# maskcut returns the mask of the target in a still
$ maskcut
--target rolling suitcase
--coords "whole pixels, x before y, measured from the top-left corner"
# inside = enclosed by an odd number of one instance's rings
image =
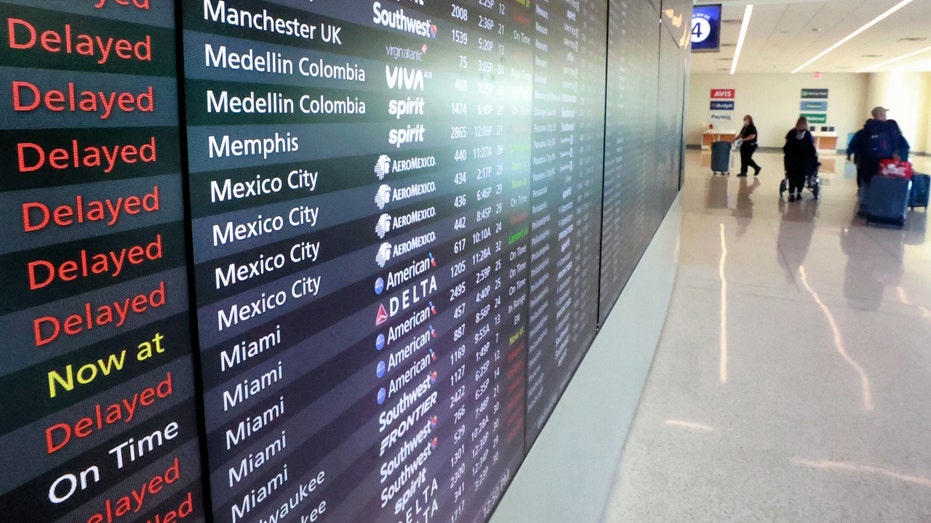
[[[927,210],[929,202],[929,189],[931,189],[931,177],[927,174],[921,174],[917,173],[912,176],[912,186],[909,206],[912,210],[916,207],[923,207]]]
[[[711,169],[714,174],[720,173],[721,175],[729,174],[731,154],[731,142],[725,141],[716,141],[711,143]]]
[[[906,178],[896,178],[880,176],[873,176],[866,197],[867,201],[866,216],[867,222],[883,223],[904,226],[908,209],[911,181]]]

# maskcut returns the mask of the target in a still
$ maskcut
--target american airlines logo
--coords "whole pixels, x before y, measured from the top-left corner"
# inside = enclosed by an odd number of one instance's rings
[[[380,246],[376,254],[375,260],[380,268],[384,268],[388,261],[390,261],[392,253],[392,244],[387,242],[383,242]]]
[[[384,155],[384,154],[379,156],[374,168],[374,171],[379,180],[383,180],[385,176],[391,172],[391,159],[388,155]]]
[[[432,73],[423,71],[419,69],[414,69],[400,66],[390,65],[386,65],[385,69],[387,86],[391,89],[414,91],[424,91],[424,80],[432,77]]]
[[[382,214],[379,218],[375,228],[376,234],[378,235],[379,239],[383,239],[388,232],[390,232],[392,224],[392,217],[388,214]]]
[[[379,210],[383,209],[391,200],[391,196],[392,192],[390,186],[384,184],[379,187],[374,199],[376,205],[378,206]]]

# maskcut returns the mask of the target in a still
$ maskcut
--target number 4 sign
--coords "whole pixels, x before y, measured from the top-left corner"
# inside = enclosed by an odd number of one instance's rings
[[[693,51],[717,51],[719,48],[719,41],[721,13],[721,5],[699,5],[693,7],[693,13],[691,25],[691,43]]]

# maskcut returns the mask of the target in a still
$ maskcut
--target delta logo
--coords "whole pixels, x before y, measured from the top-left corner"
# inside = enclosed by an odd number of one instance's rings
[[[385,323],[388,319],[388,314],[386,309],[383,304],[379,304],[379,307],[375,319],[375,326],[379,326]]]

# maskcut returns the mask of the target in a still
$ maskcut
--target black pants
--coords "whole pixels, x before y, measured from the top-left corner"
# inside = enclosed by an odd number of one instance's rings
[[[794,169],[787,172],[789,191],[790,194],[797,193],[801,193],[805,183],[807,173],[803,170],[798,170]]]
[[[757,147],[757,144],[749,144],[743,143],[740,147],[741,166],[740,173],[747,173],[749,167],[751,167],[758,171],[760,168],[758,164],[752,159],[752,156]]]

